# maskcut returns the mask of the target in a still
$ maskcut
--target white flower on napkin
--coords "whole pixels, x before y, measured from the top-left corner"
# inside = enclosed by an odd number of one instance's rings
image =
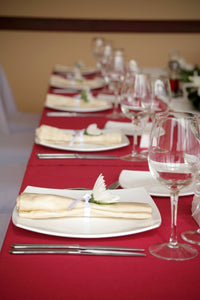
[[[91,135],[98,135],[102,134],[102,130],[98,128],[96,123],[93,123],[89,125],[86,130],[86,134]]]
[[[80,68],[76,66],[75,68],[74,66],[74,79],[78,81],[79,81],[83,80],[83,76],[82,76]]]
[[[114,203],[118,202],[120,198],[119,195],[113,195],[110,191],[106,189],[105,181],[104,178],[102,174],[100,174],[95,183],[93,189],[92,193],[93,199],[89,201],[92,202],[94,202],[100,204],[107,204]]]
[[[78,61],[74,64],[74,68],[79,68],[80,69],[85,67],[84,63],[80,60]]]

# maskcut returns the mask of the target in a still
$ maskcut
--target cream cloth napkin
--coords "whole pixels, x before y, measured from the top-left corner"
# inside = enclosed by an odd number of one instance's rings
[[[100,81],[96,80],[92,80],[86,79],[79,80],[67,79],[58,75],[52,75],[50,78],[50,85],[53,86],[65,88],[69,87],[73,88],[94,88],[100,86]]]
[[[89,74],[97,71],[97,68],[96,67],[80,65],[80,67],[75,66],[77,65],[71,66],[67,66],[59,64],[56,64],[54,67],[54,71],[56,72],[69,73],[67,72],[72,73],[76,72],[75,71],[75,68],[79,68],[80,72],[83,73]]]
[[[103,100],[97,100],[94,98],[88,100],[90,101],[87,102],[80,98],[71,97],[58,95],[51,94],[47,94],[45,105],[50,107],[73,108],[78,107],[76,108],[81,108],[85,109],[90,108],[99,108],[106,107],[108,106],[108,102]]]
[[[77,135],[75,138],[73,135],[66,131],[52,126],[45,125],[41,125],[40,127],[36,129],[36,138],[39,142],[44,143],[52,143],[57,144],[70,143],[74,138],[73,143],[80,143],[82,142],[88,144],[109,145],[116,144],[120,144],[122,141],[122,134],[119,132],[111,132],[105,133],[98,135],[89,135],[83,134]]]
[[[61,196],[45,194],[23,193],[17,197],[17,209],[20,217],[36,219],[43,218],[73,217],[85,217],[85,202],[81,201],[77,202],[71,209],[68,209],[69,205],[73,203],[76,200],[71,198]],[[150,205],[145,203],[123,202],[119,202],[112,204],[101,204],[89,203],[90,209],[90,213],[89,217],[123,218],[134,219],[149,219],[152,215],[152,209]]]

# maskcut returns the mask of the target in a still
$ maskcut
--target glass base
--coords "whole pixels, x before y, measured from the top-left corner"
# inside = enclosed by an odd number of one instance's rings
[[[120,157],[120,159],[127,161],[134,161],[132,162],[139,161],[147,161],[147,156],[144,155],[139,153],[140,154],[134,154],[136,155],[130,154]]]
[[[186,244],[177,244],[177,245],[173,247],[168,243],[157,243],[159,244],[154,244],[149,247],[149,252],[153,255],[159,258],[169,260],[182,261],[191,259],[197,256],[199,254],[198,253],[197,249],[190,245]]]
[[[124,118],[124,115],[121,113],[116,112],[112,112],[112,113],[105,116],[108,118],[116,119],[120,118]]]
[[[182,239],[188,242],[193,244],[200,245],[200,231],[198,230],[196,231],[188,231],[181,234]]]
[[[144,149],[146,150],[141,150],[140,153],[141,154],[147,158],[149,153],[148,149]]]

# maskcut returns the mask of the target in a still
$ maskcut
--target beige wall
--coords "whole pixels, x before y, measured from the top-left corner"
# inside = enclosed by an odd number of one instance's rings
[[[100,0],[102,1],[96,0],[0,0],[0,15],[21,16],[59,17],[66,18],[91,18],[98,19],[102,18],[115,19],[200,19],[200,0]]]
[[[147,67],[165,67],[167,63],[169,49],[174,48],[179,48],[183,57],[191,63],[197,63],[200,67],[200,34],[113,34],[109,33],[105,34],[60,32],[0,31],[0,62],[3,66],[9,80],[19,109],[25,111],[41,111],[44,101],[48,85],[49,76],[55,63],[72,64],[80,59],[89,65],[95,63],[90,53],[90,45],[92,37],[100,35],[113,40],[116,47],[124,47],[128,58],[132,58],[137,60],[140,66]],[[186,0],[153,0],[149,1],[143,0],[138,1],[124,0],[104,0],[100,1],[80,0],[49,0],[29,1],[1,0],[0,5],[0,15],[13,16],[32,16],[74,18],[150,19],[200,19],[200,0],[194,0],[190,1]]]

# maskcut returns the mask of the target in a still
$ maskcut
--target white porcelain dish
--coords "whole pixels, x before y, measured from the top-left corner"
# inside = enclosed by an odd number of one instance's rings
[[[58,64],[56,66],[55,64],[54,71],[61,74],[74,74],[75,72],[75,66],[66,66]],[[96,67],[88,66],[84,66],[79,69],[81,74],[84,76],[85,74],[85,76],[93,74],[99,71],[98,70]]]
[[[48,143],[44,143],[37,140],[39,139],[35,138],[35,140],[36,144],[51,148],[55,149],[72,151],[89,152],[104,151],[116,149],[121,148],[126,146],[130,143],[128,138],[124,135],[122,133],[122,139],[121,143],[118,144],[106,145],[91,144],[79,143],[71,145],[68,143],[58,144]],[[73,134],[76,132],[73,130],[64,130],[72,134]],[[104,133],[109,132],[111,132],[111,130],[103,130]]]
[[[44,219],[27,219],[19,217],[16,207],[13,209],[12,220],[15,226],[31,231],[56,236],[79,238],[102,238],[123,236],[147,231],[159,227],[161,223],[161,217],[158,209],[153,200],[143,188],[131,189],[114,190],[111,192],[120,195],[120,201],[125,202],[138,202],[147,203],[152,206],[152,218],[145,220],[119,219],[109,218],[89,218],[85,217],[81,218],[66,218]],[[25,192],[32,193],[47,193],[72,197],[76,199],[84,195],[87,191],[74,190],[41,188],[28,186],[25,190]]]
[[[107,103],[107,105],[100,107],[92,107],[88,108],[87,106],[87,108],[74,106],[75,107],[64,107],[58,106],[44,105],[48,108],[61,111],[79,112],[83,113],[86,112],[98,112],[107,110],[112,108],[112,104],[111,103]],[[97,99],[96,101],[98,101]]]
[[[93,79],[89,80],[85,79],[82,81],[74,81],[63,77],[58,75],[52,75],[50,78],[50,85],[53,87],[62,89],[71,88],[69,89],[79,90],[88,89],[88,88],[91,90],[101,88],[105,86],[105,82],[103,80],[97,79]]]

